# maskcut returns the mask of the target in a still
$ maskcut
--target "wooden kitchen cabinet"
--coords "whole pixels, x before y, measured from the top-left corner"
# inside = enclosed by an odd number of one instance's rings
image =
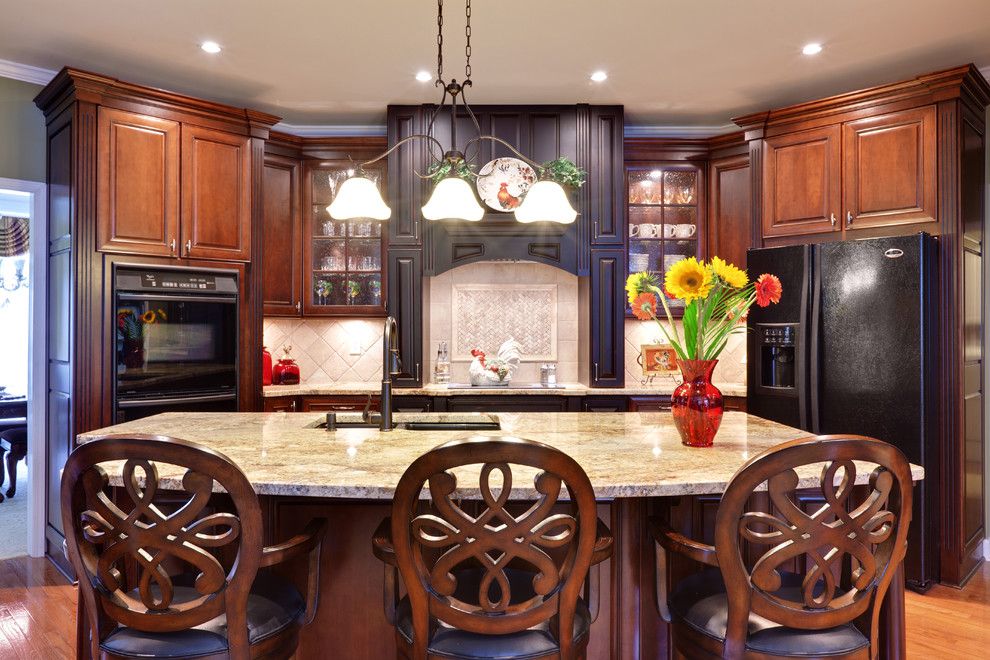
[[[400,367],[398,375],[392,376],[393,384],[397,387],[417,387],[422,384],[423,368],[423,287],[422,250],[417,248],[394,248],[389,250],[387,271],[388,283],[387,313],[396,319],[398,326]]]
[[[262,185],[262,224],[263,244],[261,265],[262,269],[263,310],[265,316],[300,316],[302,309],[301,287],[302,275],[300,211],[299,193],[300,189],[300,165],[297,159],[266,153]]]
[[[624,286],[626,276],[625,249],[594,249],[591,255],[590,295],[591,299],[590,322],[590,353],[591,373],[590,384],[594,387],[621,387],[624,383],[624,347],[625,343],[624,312],[626,301]]]
[[[843,124],[843,218],[845,231],[910,224],[937,223],[936,199],[936,114],[934,106],[926,106],[852,121]]]
[[[327,210],[341,184],[348,178],[353,166],[349,161],[317,161],[306,163],[303,170],[302,227],[303,282],[302,309],[304,316],[385,316],[385,294],[386,235],[385,222],[370,219],[334,220]],[[384,168],[368,166],[365,174],[384,190]]]
[[[251,158],[249,137],[194,125],[183,125],[182,130],[181,164],[182,200],[180,253],[182,257],[242,261],[251,261]]]
[[[301,412],[363,412],[367,406],[369,411],[376,412],[380,410],[380,400],[379,396],[353,395],[335,395],[331,396],[301,396],[299,408]]]
[[[102,107],[98,109],[97,177],[98,181],[97,210],[98,249],[107,252],[162,256],[175,256],[179,233],[179,167],[180,127],[179,122],[118,109]]]
[[[709,180],[707,242],[707,257],[717,256],[741,268],[746,268],[747,251],[752,245],[752,224],[751,217],[752,189],[750,159],[748,153],[712,159],[709,166]]]
[[[763,143],[763,238],[827,233],[841,230],[842,195],[841,126],[835,125],[769,137]]]
[[[624,193],[625,179],[623,164],[624,144],[623,137],[624,121],[623,108],[619,106],[593,106],[590,113],[591,161],[586,184],[589,188],[589,213],[591,224],[591,244],[596,245],[623,245],[625,240],[626,214]]]
[[[286,396],[284,397],[265,397],[263,400],[263,412],[299,412],[299,398],[294,396]]]

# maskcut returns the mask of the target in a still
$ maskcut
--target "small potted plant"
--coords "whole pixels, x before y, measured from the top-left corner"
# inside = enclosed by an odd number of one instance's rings
[[[320,305],[324,305],[328,304],[330,296],[333,290],[333,283],[328,280],[321,280],[317,282],[315,289],[318,297],[318,302]]]

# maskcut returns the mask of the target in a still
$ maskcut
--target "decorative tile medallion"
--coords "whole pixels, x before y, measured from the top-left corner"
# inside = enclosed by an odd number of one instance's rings
[[[453,283],[452,304],[453,337],[451,358],[455,360],[471,360],[470,350],[477,347],[491,354],[496,353],[501,344],[511,337],[521,344],[523,361],[557,360],[557,284],[461,284]]]

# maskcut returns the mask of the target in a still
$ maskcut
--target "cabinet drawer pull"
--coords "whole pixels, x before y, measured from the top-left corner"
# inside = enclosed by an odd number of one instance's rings
[[[296,301],[298,302],[295,305],[295,309],[297,313],[301,312],[301,302]]]
[[[415,374],[415,378],[417,381],[420,380],[420,363],[416,363]]]
[[[846,222],[846,226],[848,227],[852,225],[853,223],[853,215],[851,211],[847,211]]]
[[[297,403],[294,399],[290,404],[289,407],[289,411],[294,412],[296,411],[297,407]]]
[[[187,239],[185,246],[186,254],[187,258],[190,255],[191,251],[191,239]]]
[[[173,237],[170,242],[169,245],[170,253],[175,256],[176,245],[176,241]]]
[[[833,213],[831,214],[830,215],[830,222],[832,227],[835,227],[837,221],[834,213]]]
[[[593,364],[594,378],[595,382],[599,380],[599,366],[597,362]]]

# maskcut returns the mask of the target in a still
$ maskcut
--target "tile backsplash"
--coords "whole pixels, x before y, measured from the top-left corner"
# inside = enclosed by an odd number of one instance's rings
[[[558,364],[557,378],[562,382],[576,382],[579,374],[579,356],[585,354],[579,348],[579,310],[578,277],[559,269],[533,262],[480,262],[462,266],[428,279],[426,298],[428,302],[428,340],[426,344],[426,380],[430,380],[439,342],[446,339],[450,348],[452,382],[467,382],[471,348],[478,347],[490,354],[495,353],[503,342],[512,337],[523,345],[522,362],[513,379],[519,383],[539,382],[539,362],[554,361]]]
[[[655,322],[627,319],[625,323],[625,363],[626,385],[631,386],[646,384],[641,365],[637,362],[641,344],[660,344],[660,333]],[[713,374],[714,384],[746,384],[746,339],[745,334],[740,333],[730,337]],[[659,385],[675,381],[665,376],[656,376],[653,383]],[[680,376],[676,374],[676,382],[680,382]]]
[[[283,346],[292,345],[291,354],[299,365],[302,382],[315,384],[381,382],[383,319],[328,319],[264,318],[264,345],[268,347],[275,362],[281,357]]]

